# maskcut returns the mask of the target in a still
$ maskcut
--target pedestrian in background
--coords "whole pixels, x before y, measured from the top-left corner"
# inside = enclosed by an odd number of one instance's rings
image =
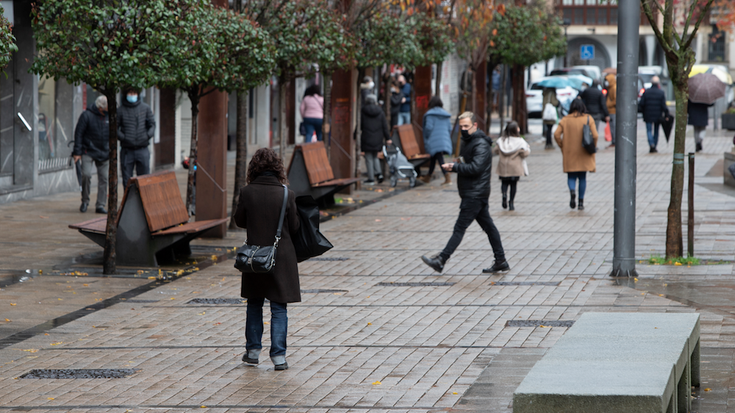
[[[375,184],[375,177],[377,174],[378,183],[382,183],[384,178],[382,172],[379,159],[378,154],[382,149],[384,141],[390,145],[390,136],[387,122],[383,111],[377,104],[377,99],[376,95],[372,94],[366,97],[366,104],[362,107],[361,116],[361,150],[364,154],[368,178],[365,184],[370,185]]]
[[[443,103],[439,96],[433,96],[428,103],[428,111],[424,114],[423,121],[423,132],[425,149],[431,156],[428,174],[420,178],[423,182],[428,183],[431,181],[436,162],[441,166],[444,164],[444,154],[449,154],[452,152],[451,131],[452,126],[450,120],[451,116],[447,111],[443,109]],[[444,175],[445,180],[441,185],[447,185],[451,184],[451,177],[448,172],[441,169]]]
[[[556,112],[558,117],[558,112],[560,103],[556,95],[556,89],[554,88],[544,87],[542,94],[543,99],[542,106],[542,111],[550,104]],[[553,149],[552,138],[552,130],[557,121],[557,118],[551,119],[550,117],[543,119],[544,134],[546,138],[546,142],[545,149]]]
[[[399,111],[398,121],[398,125],[409,124],[411,123],[411,85],[407,81],[404,75],[400,75],[398,78],[398,83],[402,94],[403,94]]]
[[[555,139],[562,151],[564,172],[568,174],[568,185],[570,193],[570,208],[574,209],[577,205],[575,189],[579,181],[579,187],[578,210],[584,210],[584,200],[586,188],[586,172],[596,172],[595,154],[590,154],[583,146],[583,127],[588,124],[596,148],[598,135],[595,123],[591,116],[586,114],[586,109],[581,99],[577,98],[573,100],[570,106],[570,113],[561,120],[554,134]]]
[[[124,90],[122,104],[118,109],[118,138],[121,146],[120,159],[122,173],[123,185],[127,186],[128,180],[132,177],[134,172],[139,176],[150,174],[150,155],[148,147],[150,139],[155,135],[155,120],[150,106],[142,102],[139,95],[139,89],[127,86]]]
[[[605,95],[602,92],[599,87],[599,83],[597,80],[593,80],[592,86],[585,89],[580,95],[581,98],[586,107],[589,114],[593,117],[598,131],[603,130],[602,126],[602,122],[608,122],[610,119],[607,107]]]
[[[653,76],[651,80],[651,87],[644,92],[639,102],[638,109],[643,115],[643,119],[646,125],[646,129],[649,146],[649,153],[656,153],[659,134],[659,122],[662,116],[669,114],[664,91],[660,87],[660,80],[658,76]]]
[[[361,99],[361,104],[365,104],[366,97],[371,94],[373,94],[376,92],[374,90],[375,84],[373,80],[370,76],[365,76],[360,86]]]
[[[688,124],[694,126],[694,135],[696,148],[696,152],[700,152],[702,149],[703,140],[705,136],[705,132],[708,125],[708,108],[713,104],[709,104],[694,102],[690,100],[688,103]]]
[[[521,176],[528,176],[528,171],[526,163],[526,159],[530,154],[530,145],[520,135],[520,130],[518,125],[515,121],[511,121],[507,125],[503,134],[496,142],[493,153],[499,155],[497,171],[499,177],[501,181],[502,201],[502,208],[507,208],[512,211],[514,210],[514,200],[517,189],[517,183]],[[506,196],[510,187],[510,199]]]
[[[391,116],[390,129],[398,125],[398,121],[400,110],[401,103],[404,98],[404,96],[399,87],[395,82],[391,82],[391,91],[390,104],[391,102],[390,110]]]
[[[457,173],[457,180],[458,192],[461,199],[460,210],[452,235],[442,252],[430,258],[425,256],[421,257],[422,261],[440,274],[443,270],[444,265],[461,242],[466,230],[472,222],[476,221],[487,235],[493,251],[495,260],[491,268],[482,269],[482,273],[495,273],[511,269],[505,257],[499,232],[494,224],[489,212],[488,203],[490,192],[490,182],[492,166],[492,141],[477,126],[476,116],[471,112],[464,112],[458,117],[463,146],[460,152],[460,161],[441,165],[444,170]]]
[[[96,213],[106,214],[107,192],[109,168],[109,122],[107,97],[99,96],[82,114],[79,119],[74,134],[74,146],[72,154],[74,162],[81,161],[82,165],[82,201],[79,212],[86,212],[90,201],[91,183],[93,168],[96,167],[98,180],[97,193],[95,208]]]
[[[263,306],[265,299],[269,299],[271,312],[270,329],[270,357],[277,370],[287,370],[288,366],[286,359],[288,322],[287,311],[287,303],[301,302],[297,257],[291,238],[300,228],[300,221],[296,208],[294,191],[289,190],[287,206],[273,272],[268,274],[242,274],[241,298],[247,298],[246,329],[246,352],[241,360],[249,364],[258,364],[262,345],[263,323]],[[283,185],[288,182],[282,161],[274,151],[268,148],[262,148],[256,151],[248,167],[247,176],[247,185],[240,189],[239,202],[234,218],[239,227],[247,229],[247,242],[251,245],[273,245],[284,198]]]
[[[305,139],[306,142],[310,142],[315,133],[317,141],[322,141],[323,109],[323,98],[320,93],[319,86],[315,84],[308,87],[305,91],[300,107],[300,113],[303,120],[306,132]]]
[[[611,143],[607,148],[614,148],[616,141],[616,96],[617,92],[616,75],[611,73],[606,76],[605,78],[607,94],[606,103],[609,116],[609,123],[611,138]]]

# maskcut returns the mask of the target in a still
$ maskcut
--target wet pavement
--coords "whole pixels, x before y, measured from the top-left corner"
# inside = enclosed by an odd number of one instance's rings
[[[78,212],[78,193],[59,194],[0,206],[3,228],[0,252],[0,410],[97,412],[188,411],[312,411],[316,412],[379,411],[512,411],[512,393],[526,373],[581,314],[588,311],[699,312],[702,325],[702,387],[693,391],[695,412],[735,412],[732,378],[735,371],[735,299],[733,190],[722,185],[722,152],[731,149],[733,132],[709,131],[702,152],[696,156],[695,256],[713,264],[690,266],[648,265],[648,257],[663,255],[672,145],[659,144],[660,154],[648,154],[644,128],[640,124],[636,236],[639,279],[611,280],[612,248],[613,149],[598,152],[598,172],[589,175],[585,211],[570,210],[559,150],[545,150],[537,137],[531,139],[530,176],[520,180],[515,212],[500,208],[499,183],[494,176],[490,211],[500,231],[512,271],[497,276],[480,273],[493,262],[486,236],[473,224],[441,276],[422,264],[419,255],[438,252],[450,236],[459,205],[455,186],[440,186],[441,179],[408,191],[404,182],[393,192],[384,184],[340,197],[340,203],[323,217],[322,231],[336,247],[323,256],[300,264],[302,303],[289,305],[289,370],[276,372],[264,352],[257,368],[243,364],[245,306],[239,296],[240,279],[227,252],[244,240],[245,231],[229,231],[225,239],[196,240],[192,260],[160,269],[125,268],[115,277],[100,276],[101,248],[66,226],[95,216]],[[185,192],[185,171],[177,171],[179,185]],[[118,378],[96,378],[105,374],[126,376]],[[230,159],[230,182],[234,168]]]

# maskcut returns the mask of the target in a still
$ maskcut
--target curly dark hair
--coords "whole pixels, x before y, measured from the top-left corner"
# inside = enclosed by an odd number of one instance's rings
[[[281,184],[287,184],[287,179],[283,163],[281,159],[276,152],[269,148],[261,148],[256,151],[251,160],[248,167],[246,181],[249,184],[264,172],[269,171],[274,174]]]

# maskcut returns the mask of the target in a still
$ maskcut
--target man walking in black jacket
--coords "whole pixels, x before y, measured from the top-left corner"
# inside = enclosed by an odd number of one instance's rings
[[[149,141],[155,134],[155,120],[151,108],[140,100],[138,89],[129,87],[124,90],[122,104],[118,110],[118,138],[120,142],[121,150],[120,156],[123,184],[127,186],[128,181],[133,175],[134,171],[139,175],[145,175],[150,173],[150,154],[148,149]]]
[[[96,166],[98,179],[97,198],[95,208],[96,213],[106,214],[107,193],[109,166],[109,120],[107,111],[108,107],[106,96],[99,96],[92,105],[83,112],[79,119],[75,130],[74,147],[72,156],[75,163],[81,160],[82,164],[82,201],[79,212],[86,212],[90,201],[91,183],[93,167]]]
[[[488,206],[492,161],[491,140],[477,126],[475,114],[468,112],[459,115],[459,123],[463,144],[460,154],[463,161],[459,163],[448,163],[441,165],[444,170],[457,173],[457,181],[458,191],[461,198],[460,212],[454,228],[453,234],[442,252],[430,258],[422,256],[422,260],[437,272],[442,272],[444,265],[461,242],[465,232],[474,219],[487,235],[494,253],[495,261],[492,267],[483,269],[483,273],[493,273],[510,270],[509,265],[506,260],[499,232],[490,216]]]
[[[665,94],[659,87],[660,81],[659,76],[654,76],[651,80],[651,87],[645,91],[640,100],[638,109],[643,115],[643,119],[646,125],[647,136],[650,148],[648,153],[656,153],[659,133],[659,122],[663,114],[669,115]]]
[[[601,124],[602,121],[609,122],[609,115],[606,103],[606,97],[599,88],[599,83],[597,80],[593,80],[592,86],[585,89],[580,95],[581,98],[587,109],[587,111],[592,117],[596,123],[597,131],[602,131]]]

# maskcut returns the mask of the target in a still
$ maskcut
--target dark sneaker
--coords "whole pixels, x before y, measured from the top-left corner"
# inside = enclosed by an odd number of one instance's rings
[[[505,261],[499,262],[495,261],[492,267],[488,268],[482,270],[483,273],[494,273],[506,271],[510,270],[510,268],[508,262],[504,260]]]
[[[287,363],[288,362],[285,362],[282,364],[275,365],[274,369],[277,371],[287,370],[289,367]]]
[[[700,152],[703,148],[702,149],[702,144],[700,143],[696,143],[696,147],[695,151],[698,152]]]
[[[384,181],[384,177],[381,173],[377,178],[378,184],[380,184]]]
[[[88,207],[88,203],[84,202],[81,205],[79,210],[83,213],[87,211]]]
[[[243,355],[242,360],[244,362],[250,364],[256,364],[256,366],[259,362],[260,361],[256,358],[252,358],[248,357],[248,353],[247,352]]]
[[[363,184],[368,185],[375,185],[375,181],[373,180],[367,180],[363,182],[365,183]]]
[[[443,271],[444,263],[445,265],[445,261],[440,255],[436,255],[430,258],[429,258],[425,256],[421,256],[421,258],[425,264],[429,266],[437,272],[441,273]]]
[[[95,212],[99,214],[107,214],[107,210],[105,208],[101,207],[100,208],[96,208]]]

